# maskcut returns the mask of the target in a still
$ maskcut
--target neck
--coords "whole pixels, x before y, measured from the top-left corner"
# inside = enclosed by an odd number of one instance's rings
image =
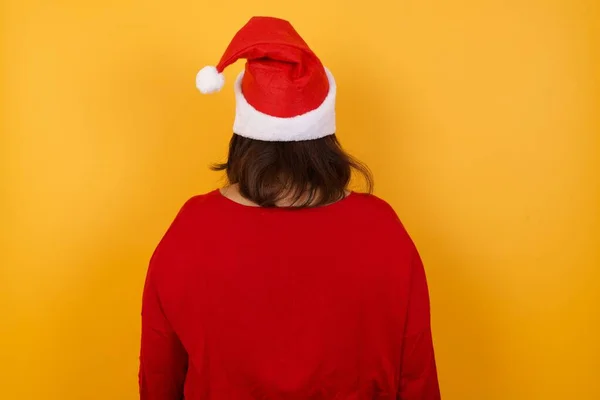
[[[225,187],[220,190],[221,194],[225,197],[237,203],[247,206],[256,207],[260,207],[259,205],[246,198],[240,193],[238,184],[233,184]],[[293,196],[287,195],[275,203],[277,207],[293,207],[295,204]],[[308,195],[304,195],[299,199],[300,203],[305,200]],[[346,190],[346,196],[350,194],[350,192]]]

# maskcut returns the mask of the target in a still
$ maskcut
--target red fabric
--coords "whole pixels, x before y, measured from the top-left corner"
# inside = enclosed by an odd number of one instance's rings
[[[252,208],[233,203],[217,191],[188,200],[158,246],[150,262],[143,298],[141,351],[139,380],[141,400],[334,400],[440,400],[430,325],[428,290],[423,266],[414,245],[391,208],[374,196],[355,194],[333,205],[313,209],[295,210]]]
[[[275,117],[288,118],[304,114],[317,108],[325,99],[329,91],[329,83],[323,66],[318,58],[288,21],[269,17],[254,17],[234,36],[216,68],[220,72],[239,59],[247,59],[242,86],[242,91],[249,104],[259,111]]]

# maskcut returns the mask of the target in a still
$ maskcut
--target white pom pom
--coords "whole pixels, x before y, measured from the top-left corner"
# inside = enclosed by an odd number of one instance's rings
[[[217,71],[216,67],[212,66],[206,66],[199,71],[196,77],[196,85],[199,90],[204,94],[208,94],[220,91],[224,85],[225,81],[223,74]]]

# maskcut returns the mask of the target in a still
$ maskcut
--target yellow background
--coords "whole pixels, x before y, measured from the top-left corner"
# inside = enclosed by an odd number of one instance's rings
[[[140,293],[148,257],[181,204],[193,194],[209,190],[219,183],[219,176],[206,170],[209,163],[224,159],[233,113],[232,81],[242,64],[230,68],[224,93],[202,97],[194,87],[195,72],[202,66],[216,63],[232,35],[252,14],[275,15],[290,19],[336,76],[339,86],[339,136],[348,149],[373,167],[379,194],[394,205],[419,246],[428,269],[441,385],[445,400],[600,400],[600,317],[600,187],[600,80],[599,1],[590,0],[527,0],[251,1],[1,0],[1,141],[0,399],[82,400],[137,398],[137,365]]]

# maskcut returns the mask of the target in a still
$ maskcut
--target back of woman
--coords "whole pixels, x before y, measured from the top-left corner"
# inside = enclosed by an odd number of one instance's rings
[[[363,174],[368,184],[372,181],[367,169],[344,152],[335,138],[335,81],[287,21],[270,18],[253,18],[235,37],[216,69],[200,71],[197,83],[202,92],[209,92],[223,85],[220,71],[239,58],[248,58],[247,67],[236,83],[236,120],[227,163],[214,168],[226,171],[230,183],[228,187],[191,198],[182,208],[151,258],[144,293],[142,316],[142,344],[140,362],[140,395],[143,400],[215,400],[219,399],[320,400],[359,400],[374,399],[433,400],[440,399],[430,327],[428,291],[423,267],[416,248],[390,205],[372,195],[347,192],[352,169]]]

